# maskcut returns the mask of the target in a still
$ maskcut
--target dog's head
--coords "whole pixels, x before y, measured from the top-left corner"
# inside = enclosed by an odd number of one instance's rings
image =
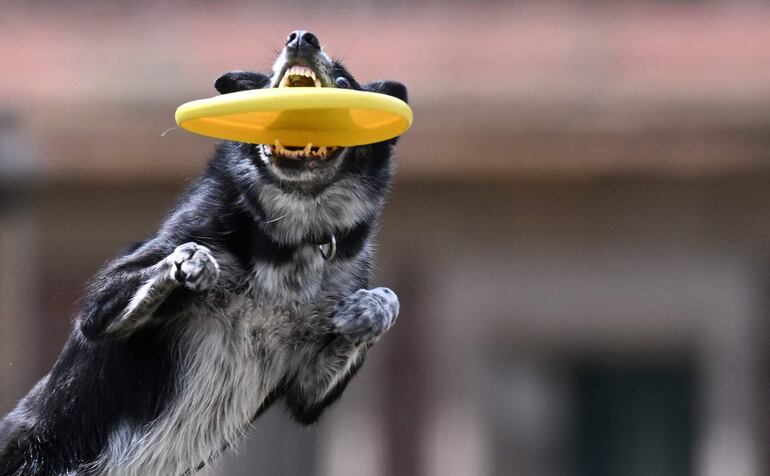
[[[361,85],[340,62],[332,59],[324,52],[317,37],[312,33],[305,31],[295,31],[289,34],[285,46],[275,62],[271,76],[256,72],[234,71],[225,74],[216,80],[215,87],[222,94],[252,89],[294,87],[346,88],[390,95],[406,101],[407,93],[404,85],[394,81],[380,81]],[[383,143],[352,147],[319,147],[309,144],[304,147],[287,147],[279,143],[256,145],[251,150],[252,158],[263,173],[280,182],[297,185],[305,184],[319,186],[333,182],[344,171],[372,171],[370,168],[387,166],[378,150],[395,143],[395,138]]]

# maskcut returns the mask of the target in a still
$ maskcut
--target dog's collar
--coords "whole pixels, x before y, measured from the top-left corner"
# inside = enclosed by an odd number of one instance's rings
[[[321,255],[325,261],[329,262],[335,259],[346,259],[356,253],[363,247],[371,229],[371,225],[366,222],[362,222],[348,229],[330,231],[322,241],[316,241],[315,243]]]
[[[337,250],[337,241],[334,234],[330,234],[330,240],[326,243],[318,245],[319,252],[325,261],[331,261],[336,256]]]

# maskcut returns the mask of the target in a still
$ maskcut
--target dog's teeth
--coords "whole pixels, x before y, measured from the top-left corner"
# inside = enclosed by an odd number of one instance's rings
[[[275,153],[284,157],[298,160],[313,157],[320,158],[322,161],[328,159],[329,155],[336,151],[338,147],[317,146],[315,149],[312,143],[307,143],[305,147],[301,149],[293,150],[288,149],[281,144],[278,140],[274,140],[274,145],[265,145],[265,150],[271,154]]]
[[[279,82],[278,87],[291,87],[290,82],[291,78],[303,77],[311,79],[313,82],[315,87],[322,87],[321,83],[316,74],[310,67],[296,65],[288,68]]]

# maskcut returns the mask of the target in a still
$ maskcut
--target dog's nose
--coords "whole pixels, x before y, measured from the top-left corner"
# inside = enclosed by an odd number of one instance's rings
[[[290,33],[287,38],[286,47],[289,49],[301,50],[299,49],[309,49],[320,50],[321,46],[317,36],[312,33],[307,31],[298,30]]]

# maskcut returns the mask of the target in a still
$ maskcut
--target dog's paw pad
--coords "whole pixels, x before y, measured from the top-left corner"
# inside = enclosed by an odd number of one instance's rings
[[[169,261],[173,264],[171,271],[173,278],[189,289],[196,291],[203,291],[209,289],[215,285],[219,277],[219,268],[218,264],[212,255],[209,249],[193,242],[178,246],[175,250],[169,257]]]
[[[348,298],[340,302],[332,318],[332,322],[338,332],[344,335],[357,345],[374,340],[391,327],[397,318],[399,310],[399,301],[394,292],[387,288],[377,288],[372,290],[360,289]]]

